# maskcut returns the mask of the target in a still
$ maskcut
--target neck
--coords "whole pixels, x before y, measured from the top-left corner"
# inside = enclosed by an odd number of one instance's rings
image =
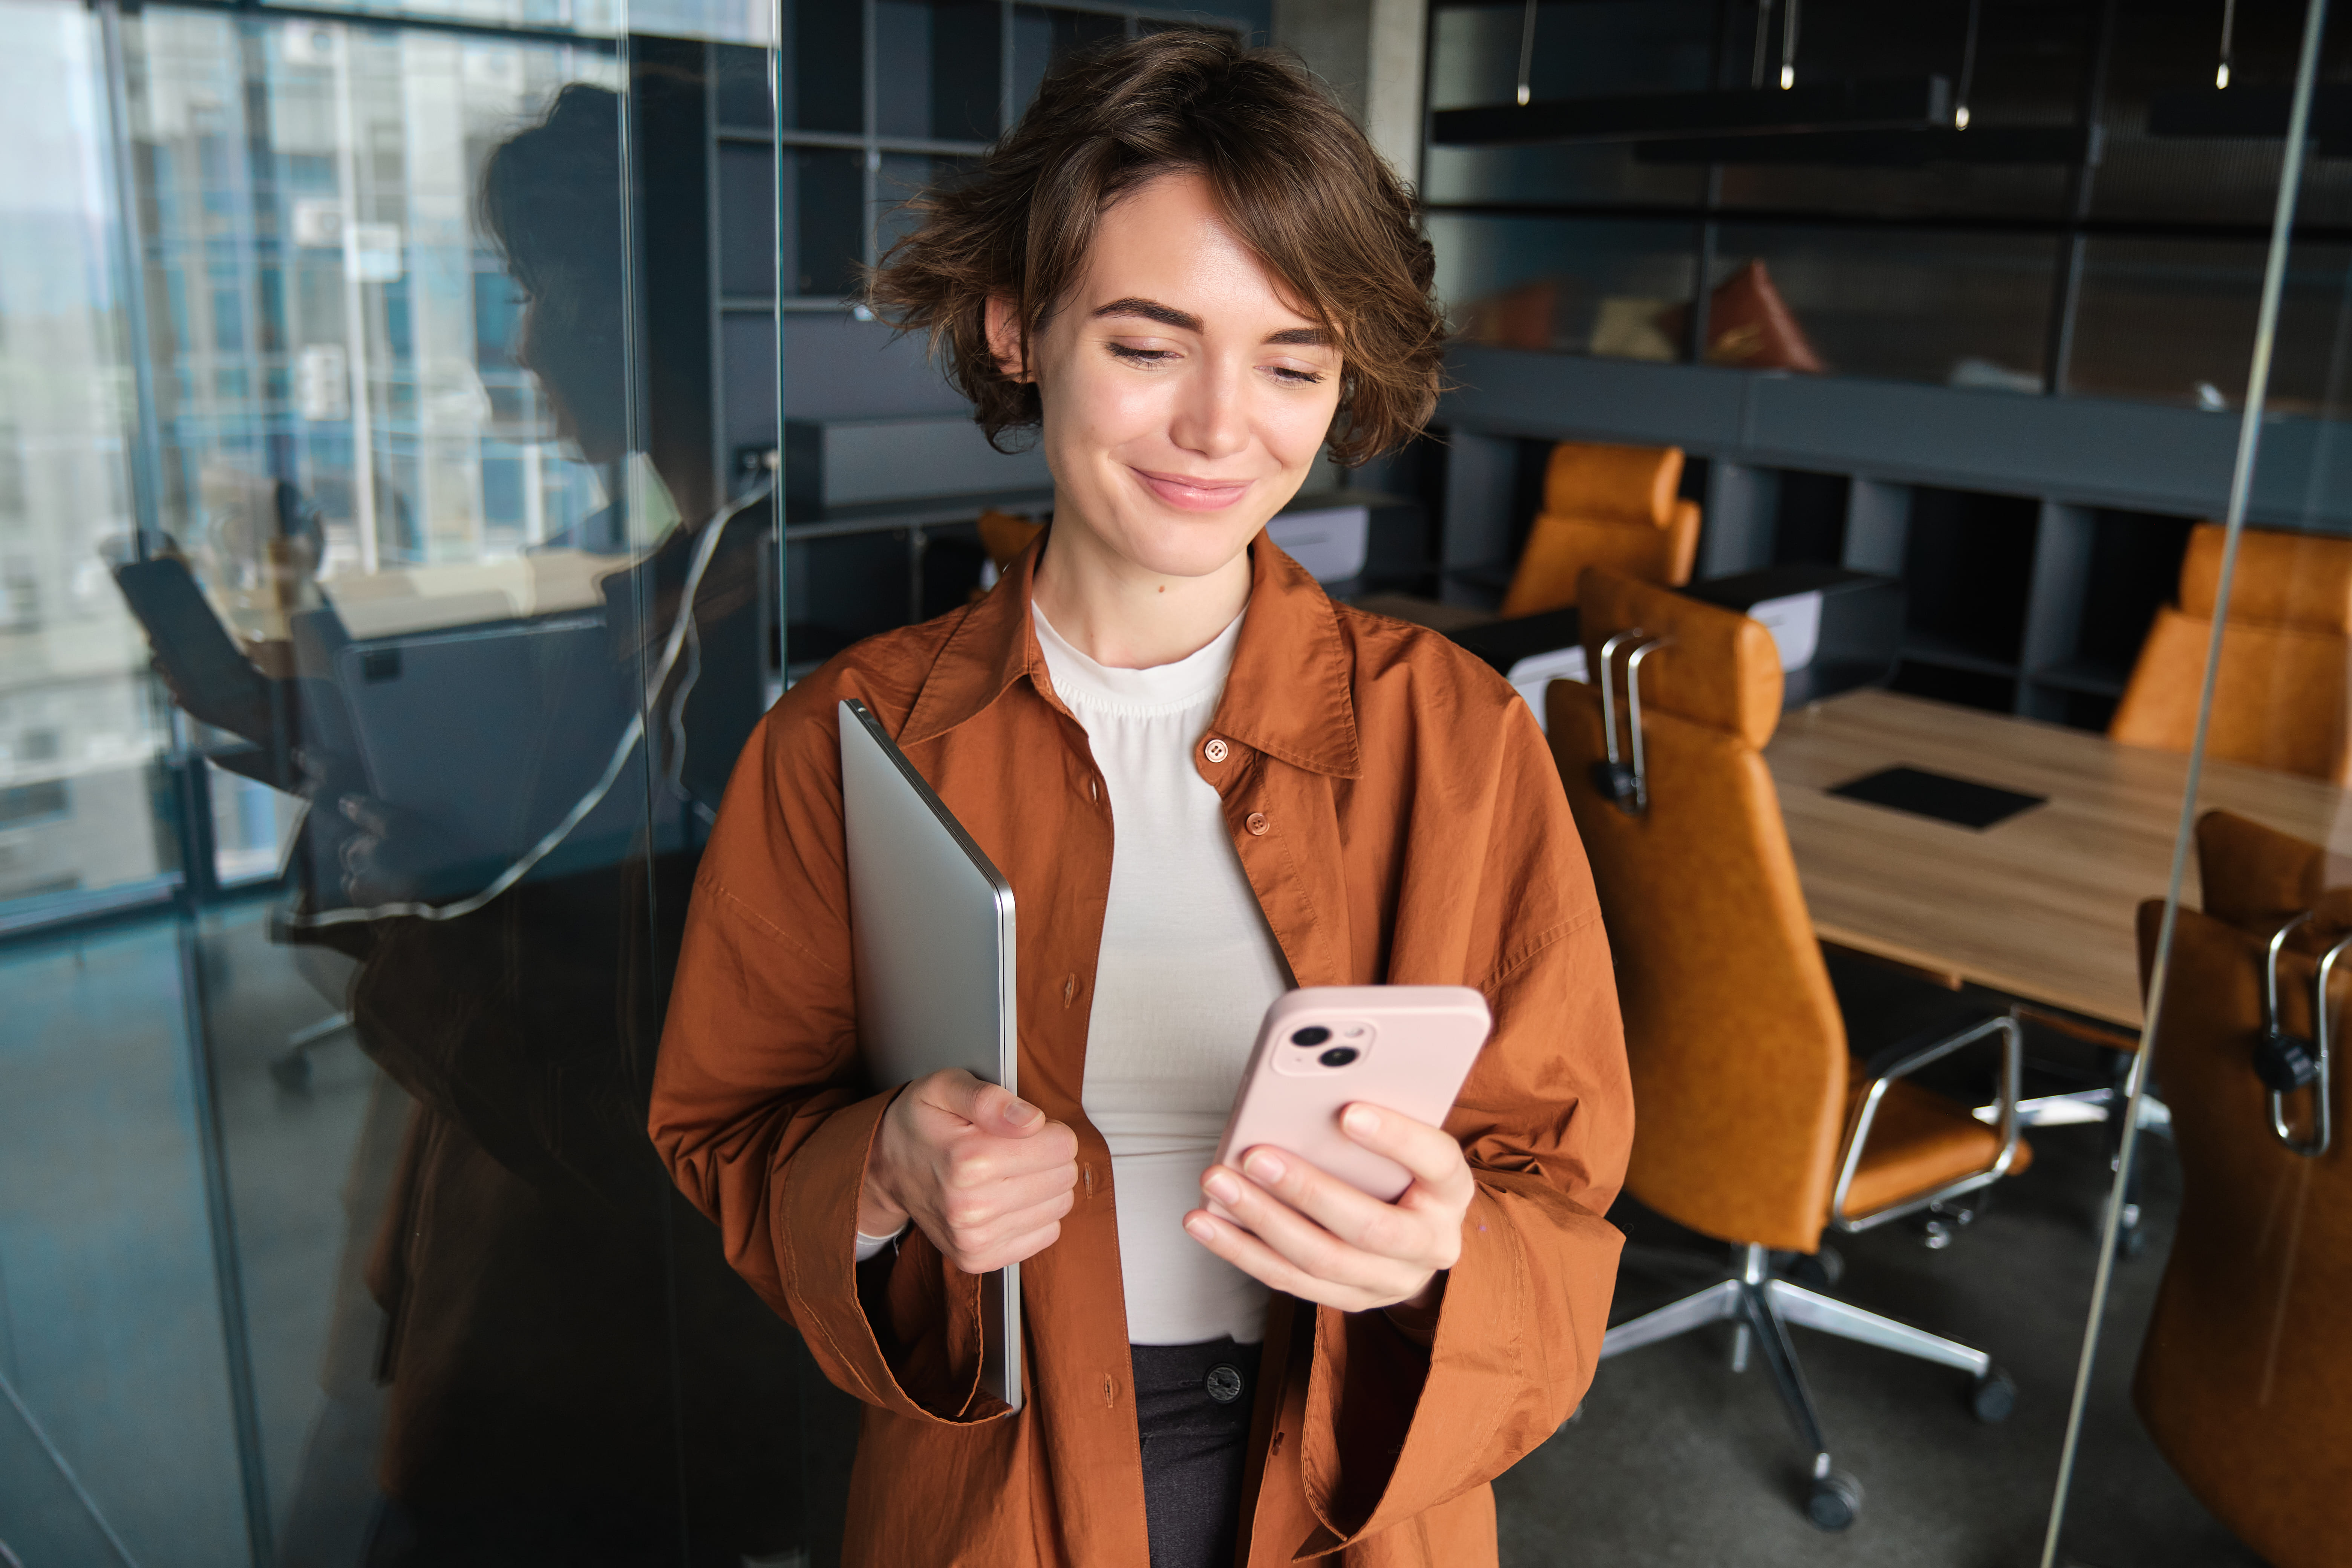
[[[1098,664],[1114,668],[1150,668],[1181,660],[1209,644],[1241,613],[1249,597],[1252,577],[1246,549],[1214,571],[1200,577],[1172,576],[1150,571],[1110,550],[1083,524],[1073,521],[1055,525],[1035,570],[1033,602],[1063,637]]]

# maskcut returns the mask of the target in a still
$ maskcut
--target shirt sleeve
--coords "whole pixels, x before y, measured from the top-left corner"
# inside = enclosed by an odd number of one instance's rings
[[[1327,1552],[1397,1523],[1491,1479],[1550,1436],[1580,1404],[1598,1364],[1622,1238],[1604,1217],[1622,1184],[1633,1130],[1632,1095],[1608,943],[1585,858],[1550,755],[1524,705],[1514,698],[1505,723],[1486,841],[1470,979],[1487,995],[1496,1026],[1446,1124],[1461,1142],[1476,1182],[1459,1255],[1428,1324],[1420,1317],[1318,1309],[1300,1459],[1309,1503],[1324,1528],[1309,1547]]]
[[[1003,1405],[981,1391],[981,1281],[952,1268],[919,1228],[907,1232],[878,1290],[855,1226],[869,1142],[897,1090],[870,1090],[856,1046],[834,683],[814,679],[800,684],[762,721],[735,770],[697,879],[654,1078],[648,1131],[681,1189],[720,1229],[729,1261],[778,1312],[794,1322],[829,1379],[859,1399],[920,1420],[969,1422],[1003,1412]]]

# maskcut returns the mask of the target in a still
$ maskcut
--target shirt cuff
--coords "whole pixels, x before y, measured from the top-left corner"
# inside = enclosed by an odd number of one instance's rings
[[[862,1232],[856,1232],[856,1261],[861,1264],[873,1258],[904,1235],[908,1227],[907,1222],[889,1235],[879,1237],[870,1237]]]

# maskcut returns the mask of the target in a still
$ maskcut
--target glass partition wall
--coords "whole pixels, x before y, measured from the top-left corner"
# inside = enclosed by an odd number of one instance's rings
[[[2342,163],[2324,109],[2342,91],[2345,32],[2322,41],[2317,5],[2104,4],[1891,7],[1700,0],[1433,5],[1423,201],[1457,340],[1443,450],[1428,458],[1444,515],[1433,539],[1431,619],[1520,657],[1542,630],[1531,589],[1617,506],[1562,442],[1675,452],[1681,498],[1704,514],[1687,565],[1621,542],[1604,559],[1772,627],[1789,696],[1763,737],[1770,807],[1734,830],[1685,816],[1669,834],[1672,796],[1730,787],[1702,770],[1676,780],[1665,761],[1696,677],[1652,625],[1610,660],[1590,601],[1581,629],[1586,672],[1617,698],[1615,720],[1651,736],[1647,777],[1614,803],[1577,778],[1601,757],[1600,703],[1549,701],[1555,750],[1594,857],[1642,1110],[1627,1194],[1612,1215],[1630,1239],[1606,1356],[1584,1408],[1497,1486],[1505,1562],[2325,1563],[2341,1555],[2350,1385],[2335,1373],[2352,1237],[2331,1220],[2321,1096],[2341,1111],[2340,1022],[2314,998],[2346,925],[2333,916],[2346,684],[2346,577],[2333,553],[2351,528],[2339,438],[2347,367]],[[1973,1018],[2011,1019],[2021,1033],[2017,1148],[1997,1181],[1919,1202],[1968,1162],[1937,1118],[1972,1120],[1997,1149],[2005,1094],[1996,1033],[1872,1087]],[[1776,916],[1759,895],[1742,924],[1717,926],[1683,880],[1726,884],[1758,862],[1785,866],[1802,916]],[[1816,1147],[1794,1151],[1758,1124],[1786,1118],[1807,1051],[1838,1058]],[[1714,991],[1727,967],[1757,997],[1805,971],[1829,983],[1834,1016],[1806,1026]],[[1629,721],[1625,649],[1657,641],[1647,718]],[[1768,964],[1749,946],[1756,926],[1789,922],[1800,953]],[[1852,1202],[1878,1159],[1911,1162],[1909,1177]],[[1742,1302],[1759,1296],[1787,1328],[1788,1363]],[[2226,624],[2218,689],[2200,683],[2204,646]],[[2324,107],[2288,131],[2299,79]],[[2290,919],[2264,1004],[2264,944]],[[2176,927],[2166,922],[2176,858],[2186,868]]]
[[[729,770],[773,686],[774,514],[766,464],[737,465],[733,446],[776,446],[772,274],[720,294],[721,238],[772,221],[773,184],[724,179],[721,104],[769,101],[775,22],[766,8],[393,7],[394,16],[195,5],[116,8],[27,0],[5,7],[0,241],[0,572],[7,584],[0,723],[0,1542],[23,1563],[805,1563],[828,1552],[801,1459],[845,1442],[794,1335],[737,1279],[644,1137],[645,1091],[692,867]],[[763,311],[770,352],[731,363],[722,321]]]
[[[2341,147],[2331,144],[2327,108],[2341,93],[2348,36],[2341,7],[2299,6],[2298,70],[2273,82],[2289,149],[2264,264],[2231,507],[2192,540],[2173,604],[2162,611],[2135,683],[2173,685],[2183,699],[2173,714],[2129,697],[2117,722],[2195,751],[2178,861],[2168,888],[2147,888],[2136,925],[2151,1025],[2131,1086],[2134,1114],[2116,1180],[2114,1212],[2163,1215],[2141,1247],[2120,1247],[2094,1302],[2063,1472],[2041,1560],[2044,1565],[2264,1563],[2298,1568],[2340,1560],[2352,1512],[2345,1484],[2352,1426],[2344,1351],[2352,1289],[2352,1154],[2346,1150],[2347,854],[2352,852],[2346,752],[2352,520],[2346,517],[2352,391],[2352,283],[2342,246]],[[2201,1517],[2148,1517],[2149,1476],[2169,1495],[2193,1497]]]

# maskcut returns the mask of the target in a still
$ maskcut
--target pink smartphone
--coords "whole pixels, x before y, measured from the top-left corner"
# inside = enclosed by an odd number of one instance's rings
[[[1404,1167],[1356,1143],[1339,1125],[1339,1113],[1350,1103],[1367,1102],[1433,1125],[1442,1124],[1492,1026],[1483,994],[1471,987],[1433,985],[1303,987],[1282,994],[1268,1007],[1215,1158],[1233,1168],[1249,1149],[1267,1144],[1293,1153],[1382,1202],[1393,1201],[1411,1183]]]

